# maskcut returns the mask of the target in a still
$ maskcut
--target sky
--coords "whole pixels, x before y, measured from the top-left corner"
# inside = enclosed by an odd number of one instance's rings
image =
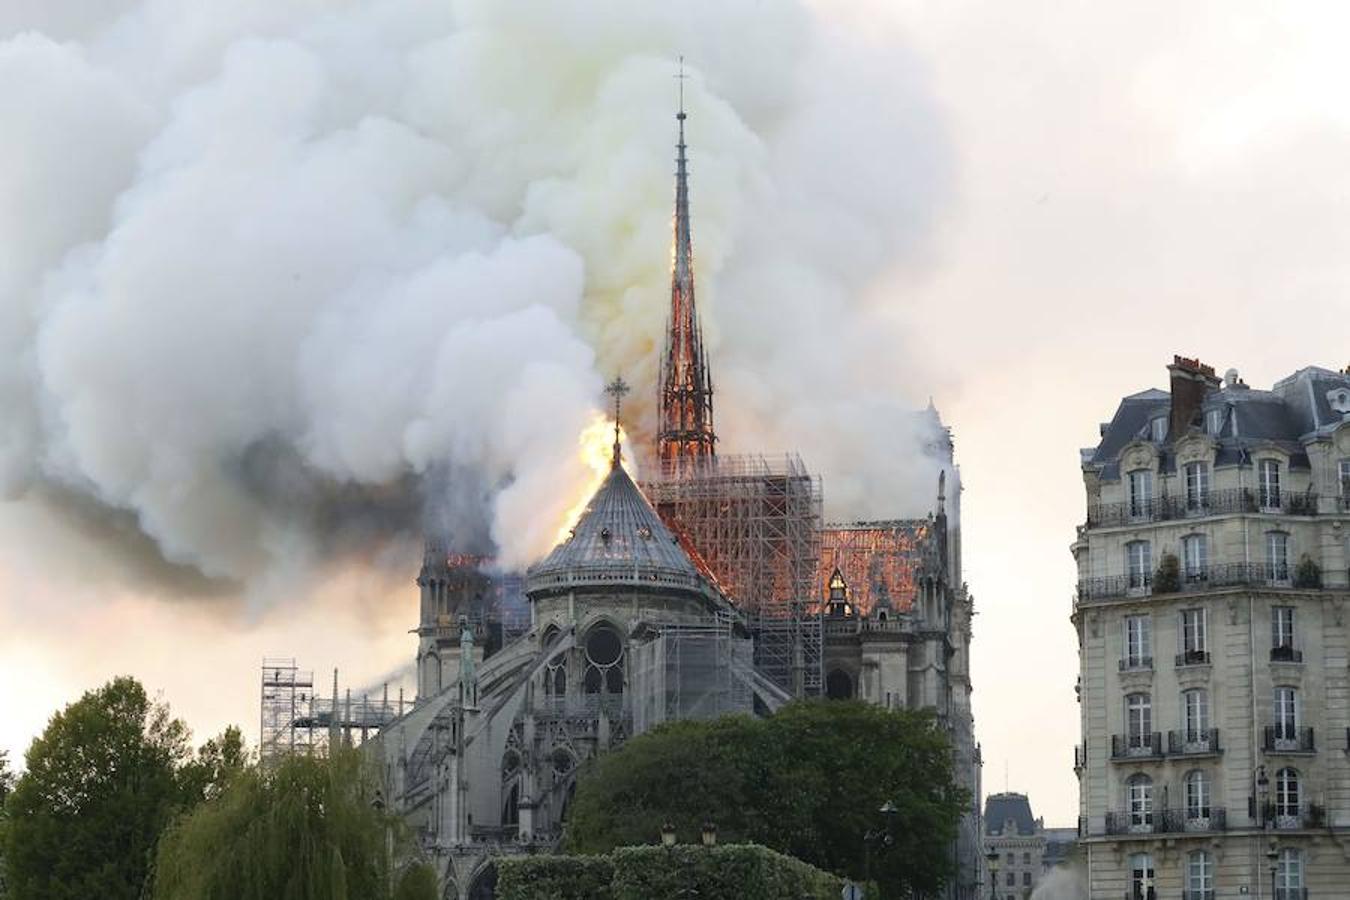
[[[299,29],[282,15],[186,27],[158,3],[72,4],[66,17],[23,2],[0,15],[0,70],[43,72],[40,90],[0,92],[0,111],[32,151],[0,177],[0,243],[28,248],[23,258],[0,258],[0,344],[33,371],[0,369],[0,401],[33,428],[0,433],[0,747],[17,757],[53,711],[118,672],[138,676],[204,738],[233,721],[255,730],[261,656],[294,656],[348,685],[376,683],[412,658],[417,552],[414,528],[380,528],[398,478],[430,479],[428,459],[447,457],[482,477],[450,478],[491,538],[527,558],[555,529],[530,537],[528,509],[570,504],[556,486],[574,480],[570,436],[591,415],[605,367],[624,363],[649,380],[668,228],[670,81],[676,53],[689,56],[695,241],[725,442],[748,450],[767,437],[799,447],[823,476],[834,514],[871,513],[864,498],[877,493],[892,508],[923,502],[926,475],[887,454],[906,440],[887,413],[932,398],[953,430],[963,483],[964,572],[976,602],[972,666],[986,789],[1028,792],[1047,825],[1076,820],[1076,640],[1070,621],[1074,573],[1068,547],[1084,514],[1078,449],[1092,444],[1122,395],[1164,385],[1174,353],[1237,369],[1255,388],[1306,366],[1347,364],[1341,328],[1350,309],[1350,61],[1339,50],[1349,14],[1333,3],[762,3],[690,6],[693,25],[590,3],[574,23],[548,22],[586,48],[562,53],[529,29],[453,3],[489,48],[544,40],[545,52],[505,60],[454,41],[417,47],[417,28],[455,32],[440,13],[344,14],[306,33],[309,56],[279,44]],[[270,465],[252,494],[200,475],[219,447],[272,446],[299,463],[295,481]],[[196,219],[276,221],[257,241],[196,234],[173,224]],[[178,332],[121,326],[146,310],[208,323],[183,355]],[[580,105],[531,99],[562,75],[599,87]],[[371,523],[355,535],[269,501],[319,497],[309,508]],[[402,332],[362,316],[369,297],[396,297]],[[96,127],[101,162],[52,137]],[[366,103],[409,131],[365,124],[342,104]],[[450,291],[465,307],[436,319],[426,298]],[[157,62],[132,52],[148,35],[169,34]],[[104,198],[96,211],[48,202],[75,193]],[[353,194],[334,230],[322,199]],[[200,378],[199,357],[248,377]],[[327,4],[271,4],[306,22]],[[408,342],[408,334],[460,335],[444,347]],[[343,59],[377,74],[350,85]],[[503,470],[517,475],[515,492],[493,493]],[[202,277],[201,260],[219,260],[226,278]],[[251,129],[222,136],[217,121],[246,121]],[[359,257],[366,267],[353,276],[334,257]]]

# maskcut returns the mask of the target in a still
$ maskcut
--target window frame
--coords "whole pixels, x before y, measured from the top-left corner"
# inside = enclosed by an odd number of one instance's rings
[[[1179,628],[1180,650],[1184,657],[1192,653],[1203,654],[1208,652],[1207,627],[1207,610],[1205,606],[1185,608],[1179,611]]]
[[[1209,692],[1205,687],[1187,688],[1181,692],[1182,724],[1185,739],[1188,744],[1207,740],[1210,728]]]
[[[1153,725],[1151,693],[1143,691],[1138,691],[1125,695],[1125,729],[1128,743],[1131,748],[1137,748],[1150,746]]]
[[[1191,895],[1202,896],[1213,891],[1214,887],[1214,869],[1213,858],[1206,850],[1194,850],[1187,855],[1186,878],[1186,892]]]
[[[1280,740],[1296,740],[1298,735],[1301,707],[1298,687],[1290,685],[1276,685],[1273,690],[1273,720],[1275,737]]]
[[[1149,468],[1141,468],[1127,472],[1127,494],[1129,515],[1132,520],[1145,520],[1151,517],[1153,509],[1153,471]]]
[[[1127,581],[1130,589],[1147,589],[1151,587],[1153,575],[1152,542],[1148,540],[1136,540],[1125,543]]]
[[[1282,604],[1271,606],[1271,630],[1272,649],[1295,649],[1296,610],[1295,606]]]
[[[1183,800],[1186,820],[1209,819],[1212,814],[1212,781],[1205,769],[1192,769],[1183,776]]]
[[[1208,536],[1201,533],[1191,533],[1183,536],[1181,540],[1182,576],[1187,582],[1202,581],[1207,579],[1209,566]]]
[[[1281,509],[1282,493],[1281,485],[1282,477],[1281,464],[1279,460],[1271,458],[1264,458],[1259,461],[1257,466],[1259,504],[1262,509]]]
[[[1289,564],[1290,550],[1290,536],[1288,532],[1277,530],[1266,531],[1266,556],[1269,580],[1281,583],[1289,581],[1291,573]]]
[[[1206,510],[1209,505],[1210,479],[1210,467],[1208,462],[1202,461],[1195,461],[1185,464],[1183,470],[1184,486],[1187,510],[1193,512],[1200,512]]]
[[[1127,668],[1140,668],[1149,665],[1152,658],[1151,616],[1147,614],[1136,614],[1124,616],[1124,660]]]

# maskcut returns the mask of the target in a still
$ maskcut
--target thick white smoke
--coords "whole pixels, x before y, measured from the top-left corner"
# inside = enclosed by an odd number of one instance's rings
[[[836,515],[916,514],[929,506],[932,467],[914,462],[916,434],[907,410],[921,401],[885,306],[868,288],[885,271],[917,262],[944,189],[944,149],[920,76],[897,41],[832,25],[827,11],[788,1],[720,0],[686,3],[520,0],[241,0],[228,4],[128,1],[6,4],[0,23],[0,411],[0,487],[12,501],[58,507],[75,528],[95,524],[121,536],[128,560],[250,586],[420,527],[428,493],[437,525],[462,542],[492,544],[507,564],[522,564],[547,548],[582,473],[575,440],[599,406],[602,378],[620,370],[638,386],[630,417],[649,417],[668,287],[675,58],[685,54],[700,300],[712,349],[724,449],[800,447],[825,475]]]

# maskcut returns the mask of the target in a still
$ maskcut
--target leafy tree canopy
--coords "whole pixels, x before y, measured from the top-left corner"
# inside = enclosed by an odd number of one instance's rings
[[[385,813],[378,785],[360,754],[352,750],[328,760],[294,756],[273,769],[250,766],[226,781],[220,793],[174,823],[160,841],[151,894],[152,900],[389,900],[437,900],[435,873],[417,864],[391,877],[391,860],[408,859],[412,849],[409,835],[396,818]]]
[[[243,754],[237,729],[208,744],[209,751],[194,759],[187,726],[172,717],[166,705],[152,701],[137,681],[123,676],[90,693],[53,716],[44,733],[32,743],[26,755],[27,770],[14,787],[6,804],[3,857],[9,900],[84,900],[93,896],[110,900],[136,900],[140,895],[152,849],[164,827],[178,810],[202,800]]]
[[[888,896],[936,892],[951,872],[951,847],[967,797],[954,781],[949,742],[930,711],[889,711],[857,701],[793,703],[768,719],[729,717],[713,721],[671,723],[633,740],[587,767],[578,786],[566,837],[570,850],[600,854],[620,846],[653,842],[665,821],[674,824],[682,840],[695,842],[703,821],[715,822],[720,840],[760,843],[830,871],[863,880],[870,873]],[[878,812],[889,800],[897,811],[887,817]]]

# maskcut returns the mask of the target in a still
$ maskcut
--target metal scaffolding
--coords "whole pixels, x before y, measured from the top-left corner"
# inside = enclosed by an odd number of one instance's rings
[[[763,609],[750,621],[754,641],[754,667],[785,691],[797,698],[821,696],[823,680],[823,627],[822,616],[817,604],[794,603]]]
[[[412,708],[413,702],[404,700],[401,687],[395,700],[389,699],[387,686],[383,687],[381,699],[373,700],[366,694],[354,698],[349,688],[344,695],[339,692],[337,670],[333,676],[333,694],[327,698],[315,695],[313,671],[301,671],[294,658],[265,658],[262,665],[261,697],[260,760],[264,766],[273,765],[290,754],[326,755],[330,747],[340,744],[357,746]]]
[[[754,676],[752,642],[729,615],[718,615],[700,623],[662,624],[649,625],[631,650],[632,662],[630,681],[633,692],[633,734],[639,734],[666,721],[713,718],[735,713],[750,714],[753,707],[751,680]]]
[[[750,613],[768,607],[815,601],[815,574],[819,557],[822,514],[822,489],[819,477],[809,473],[798,454],[772,459],[758,455],[716,457],[682,473],[667,468],[661,479],[644,484],[644,490],[691,557],[738,607]]]

